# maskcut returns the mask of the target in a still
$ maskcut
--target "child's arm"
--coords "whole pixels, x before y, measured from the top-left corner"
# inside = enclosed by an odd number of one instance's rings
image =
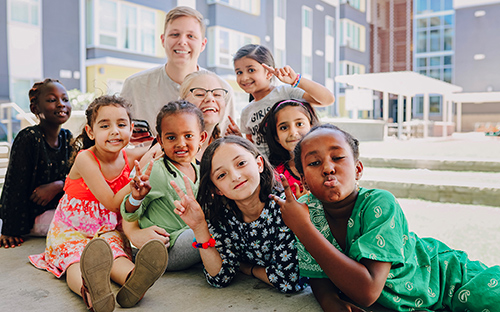
[[[329,91],[326,87],[320,84],[308,79],[304,77],[300,77],[300,82],[296,86],[305,91],[303,95],[304,100],[305,100],[311,104],[317,105],[326,106],[333,104],[335,100],[333,93]],[[273,68],[265,64],[262,64],[264,68],[272,73],[282,82],[288,84],[293,85],[299,77],[297,73],[288,65],[282,68]]]
[[[139,249],[145,244],[149,241],[154,239],[159,240],[165,244],[167,248],[170,246],[170,234],[164,229],[160,227],[156,226],[152,226],[142,229],[140,227],[137,221],[129,222],[124,219],[122,225],[125,234],[132,244]]]
[[[344,301],[339,297],[339,291],[337,287],[328,279],[324,278],[323,279],[317,278],[310,278],[309,283],[316,299],[324,311],[342,311],[363,312],[351,304]]]
[[[30,200],[37,204],[42,206],[46,206],[59,193],[63,192],[64,184],[64,180],[58,180],[50,183],[44,184],[37,187],[35,189],[31,195]]]
[[[183,178],[186,189],[186,193],[183,192],[174,181],[170,182],[172,186],[181,199],[181,200],[175,200],[174,203],[176,207],[175,211],[182,219],[193,231],[197,242],[202,243],[208,242],[211,238],[207,223],[205,219],[205,216],[200,206],[194,196],[188,177],[184,176]],[[219,273],[222,266],[222,260],[220,255],[216,248],[210,247],[206,249],[200,248],[199,250],[205,269],[212,277]]]
[[[307,205],[298,203],[295,199],[288,183],[285,177],[281,176],[282,183],[285,190],[286,197],[286,201],[276,196],[272,195],[273,199],[279,203],[282,214],[283,220],[294,233],[330,279],[340,290],[353,300],[363,306],[370,306],[379,298],[388,276],[391,267],[391,263],[371,260],[363,258],[358,262],[345,255],[330,243],[316,228],[311,222]]]

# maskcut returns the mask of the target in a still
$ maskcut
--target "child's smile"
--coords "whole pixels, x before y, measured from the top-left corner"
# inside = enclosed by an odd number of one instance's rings
[[[235,71],[237,78],[237,82],[242,89],[246,92],[252,94],[263,90],[269,88],[270,80],[272,76],[260,63],[248,57],[244,57],[239,59],[234,62]]]
[[[89,133],[95,141],[95,144],[104,150],[111,152],[118,152],[128,144],[130,139],[132,129],[129,117],[127,111],[122,107],[111,105],[99,108],[96,119],[92,128],[93,129],[88,129]]]
[[[260,188],[260,174],[263,170],[263,162],[260,156],[256,158],[248,151],[244,148],[237,144],[228,143],[220,146],[216,151],[212,159],[212,168],[211,178],[218,191],[219,194],[236,201],[248,199],[255,195],[258,196]]]
[[[200,128],[198,117],[192,113],[183,113],[181,112],[164,116],[161,123],[161,136],[159,136],[159,140],[164,152],[172,161],[180,164],[183,163],[190,163],[194,158],[202,142],[201,134],[204,130]]]
[[[302,108],[295,106],[287,106],[276,113],[276,126],[277,140],[283,148],[289,151],[292,151],[303,136],[308,133],[311,128],[311,123],[307,116],[303,112]]]
[[[307,136],[301,144],[302,151],[301,157],[304,175],[304,181],[315,196],[324,203],[338,203],[353,193],[356,189],[356,180],[361,177],[363,168],[361,162],[355,160],[351,149],[341,132],[329,129],[318,129]]]
[[[71,114],[71,105],[65,88],[59,83],[55,82],[46,85],[41,91],[37,105],[32,104],[30,108],[40,119],[42,123],[52,123],[56,125],[62,124],[68,120]]]

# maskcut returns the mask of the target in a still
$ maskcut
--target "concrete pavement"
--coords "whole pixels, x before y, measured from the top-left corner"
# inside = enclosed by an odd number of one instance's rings
[[[250,311],[321,311],[310,289],[294,295],[284,295],[253,278],[239,274],[229,287],[222,289],[213,288],[207,284],[200,265],[185,271],[166,274],[159,279],[133,311]],[[411,199],[398,198],[410,224],[410,229],[422,237],[429,236],[440,239],[451,247],[468,252],[471,259],[478,259],[491,266],[500,264],[500,229],[498,225],[500,218],[500,211],[498,207],[452,203],[442,203]],[[28,261],[28,255],[44,252],[45,238],[30,238],[20,247],[6,249],[0,248],[0,311],[87,311],[81,298],[70,291],[63,277],[60,281],[50,273],[36,269]],[[500,161],[500,138],[485,139],[474,134],[475,140],[461,138],[449,140],[440,139],[374,142],[361,142],[361,156],[395,158],[427,157],[438,160],[448,157],[467,161],[481,159]],[[483,175],[468,173],[472,178],[484,183]],[[365,178],[369,178],[371,168],[367,168]],[[116,312],[126,310],[117,306]],[[113,285],[114,292],[118,290],[118,285]],[[401,177],[405,179],[405,172],[401,172]],[[428,192],[432,193],[436,189],[430,188]],[[379,176],[388,176],[387,171]]]
[[[239,274],[229,287],[221,289],[211,287],[206,283],[200,264],[186,271],[180,272],[168,273],[159,279],[133,311],[309,311],[321,311],[310,289],[294,295],[285,295],[252,278]],[[500,230],[497,225],[500,218],[500,209],[492,207],[430,202],[420,200],[400,199],[411,229],[421,237],[430,236],[440,239],[451,247],[467,251],[472,259],[478,259],[491,266],[500,264]],[[0,249],[0,311],[87,311],[80,297],[72,293],[66,285],[64,277],[59,280],[49,273],[35,268],[28,262],[28,255],[43,252],[45,242],[44,238],[30,238],[22,246],[11,249]],[[117,292],[118,286],[113,284],[113,289]],[[126,311],[118,306],[116,311]]]

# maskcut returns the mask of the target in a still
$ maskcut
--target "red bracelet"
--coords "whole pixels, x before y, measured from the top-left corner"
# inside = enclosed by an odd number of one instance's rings
[[[196,242],[196,238],[194,238],[192,244],[193,248],[201,248],[206,249],[210,247],[215,247],[216,242],[215,239],[211,238],[210,238],[208,242],[204,243],[198,243]]]

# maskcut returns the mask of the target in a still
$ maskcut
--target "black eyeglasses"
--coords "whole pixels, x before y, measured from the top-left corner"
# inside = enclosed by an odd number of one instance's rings
[[[211,90],[207,90],[203,88],[193,88],[189,90],[193,95],[194,97],[199,98],[205,98],[210,91],[216,99],[224,98],[227,94],[228,90],[221,88],[216,88]]]

